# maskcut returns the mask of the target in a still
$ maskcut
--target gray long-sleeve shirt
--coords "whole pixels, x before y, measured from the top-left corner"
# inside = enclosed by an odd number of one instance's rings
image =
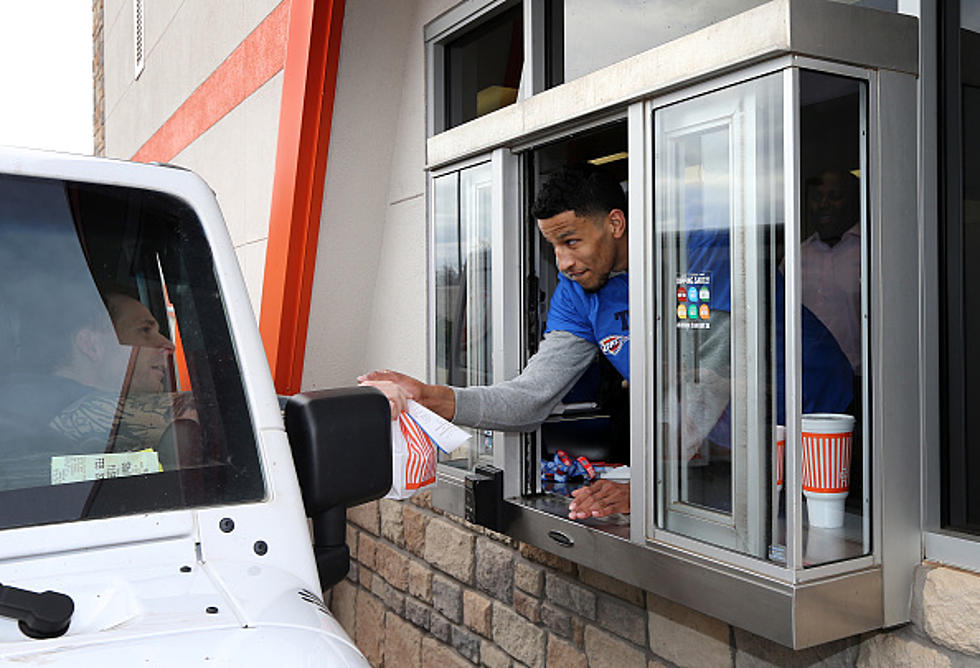
[[[548,332],[540,344],[538,350],[528,361],[526,368],[516,378],[487,386],[453,387],[456,407],[453,422],[464,426],[509,431],[528,431],[534,429],[545,420],[588,367],[597,352],[596,345],[571,333],[561,330]]]

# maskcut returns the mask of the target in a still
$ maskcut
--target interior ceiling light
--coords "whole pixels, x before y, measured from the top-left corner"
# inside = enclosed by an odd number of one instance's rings
[[[628,158],[628,152],[619,152],[588,160],[588,163],[598,166]]]

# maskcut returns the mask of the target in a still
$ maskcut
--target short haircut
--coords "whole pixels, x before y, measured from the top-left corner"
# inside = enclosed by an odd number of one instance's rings
[[[842,169],[823,169],[818,172],[816,176],[812,176],[806,179],[805,184],[809,195],[810,188],[822,185],[828,176],[836,176],[844,195],[852,205],[856,206],[859,204],[861,183],[860,178],[850,171]]]
[[[577,163],[564,166],[550,176],[540,189],[531,210],[532,217],[540,220],[553,217],[566,211],[572,211],[579,216],[588,217],[607,214],[615,208],[627,213],[626,196],[618,181],[607,171],[599,167],[586,163]]]
[[[31,280],[24,282],[18,294],[15,314],[18,322],[18,340],[13,342],[15,349],[16,370],[31,371],[43,373],[53,372],[70,361],[76,334],[83,329],[91,329],[95,331],[112,332],[112,323],[108,312],[96,288],[91,282],[79,277],[62,277],[51,275],[31,276]]]

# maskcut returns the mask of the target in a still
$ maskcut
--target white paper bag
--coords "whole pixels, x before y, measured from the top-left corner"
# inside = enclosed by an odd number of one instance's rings
[[[434,484],[436,479],[436,447],[433,441],[411,416],[406,412],[402,412],[397,420],[392,421],[392,464],[393,468],[392,487],[386,498],[405,499]]]

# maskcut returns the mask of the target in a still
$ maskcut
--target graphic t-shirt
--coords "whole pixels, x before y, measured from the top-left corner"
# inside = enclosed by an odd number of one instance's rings
[[[597,345],[603,353],[624,378],[629,379],[629,305],[628,272],[622,272],[611,276],[607,283],[597,291],[587,292],[578,284],[563,275],[559,275],[559,282],[550,302],[546,331],[566,331]]]

